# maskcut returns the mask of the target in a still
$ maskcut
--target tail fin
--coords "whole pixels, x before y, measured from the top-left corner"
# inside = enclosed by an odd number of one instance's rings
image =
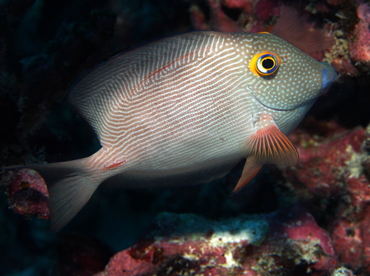
[[[49,198],[49,205],[51,217],[51,227],[50,231],[54,231],[58,230],[67,224],[82,208],[86,204],[100,183],[85,169],[84,162],[85,158],[71,161],[57,163],[53,163],[42,165],[37,165],[27,166],[39,172],[44,179],[47,185],[50,197]]]

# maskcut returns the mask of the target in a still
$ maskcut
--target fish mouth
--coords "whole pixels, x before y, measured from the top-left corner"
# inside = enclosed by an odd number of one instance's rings
[[[334,69],[330,64],[323,62],[321,62],[322,66],[323,66],[322,73],[322,81],[321,79],[322,85],[322,90],[325,91],[326,91],[337,78],[337,74]]]

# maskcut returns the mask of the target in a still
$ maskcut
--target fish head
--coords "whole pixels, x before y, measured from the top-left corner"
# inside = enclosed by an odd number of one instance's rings
[[[332,66],[326,63],[317,61],[286,41],[278,37],[268,33],[260,33],[256,34],[251,34],[252,38],[248,43],[251,50],[246,62],[248,66],[248,77],[249,81],[248,88],[259,102],[266,107],[277,110],[292,110],[306,105],[309,107],[317,97],[327,90],[336,79],[337,75]]]

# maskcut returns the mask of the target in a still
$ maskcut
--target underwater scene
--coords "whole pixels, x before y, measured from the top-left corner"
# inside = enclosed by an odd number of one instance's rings
[[[178,276],[266,276],[285,275],[340,276],[370,276],[370,0],[107,0],[52,0],[0,0],[0,275],[9,276]]]

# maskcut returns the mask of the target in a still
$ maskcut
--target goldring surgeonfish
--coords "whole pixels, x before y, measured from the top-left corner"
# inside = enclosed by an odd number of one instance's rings
[[[31,166],[43,176],[49,188],[52,230],[59,229],[72,219],[85,204],[99,185],[104,182],[119,184],[124,188],[130,188],[183,185],[206,182],[224,175],[243,158],[247,160],[240,178],[234,190],[238,190],[251,180],[265,163],[293,165],[299,160],[297,151],[287,136],[297,125],[317,98],[336,79],[336,73],[330,65],[318,62],[282,39],[269,33],[222,33],[209,31],[188,33],[156,41],[113,58],[84,76],[72,90],[69,96],[70,102],[92,126],[101,142],[101,149],[87,158],[65,162]]]

